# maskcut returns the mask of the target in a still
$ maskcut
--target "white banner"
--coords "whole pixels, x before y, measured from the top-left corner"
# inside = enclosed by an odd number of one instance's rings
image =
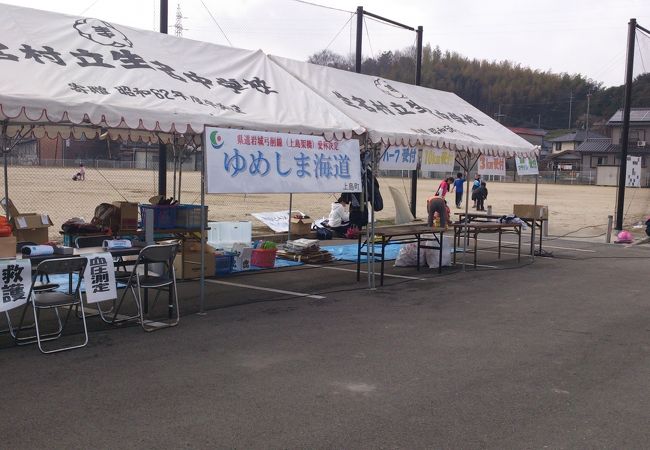
[[[520,156],[515,156],[515,160],[517,172],[518,175],[535,175],[539,174],[538,163],[536,157]]]
[[[275,232],[288,232],[289,228],[289,210],[283,211],[269,212],[253,213],[250,214],[259,220],[270,228]],[[301,212],[293,209],[292,214],[299,214],[303,217],[305,215]]]
[[[641,185],[640,181],[641,173],[641,157],[627,156],[626,175],[626,187],[640,187]]]
[[[418,149],[414,147],[393,146],[389,146],[383,153],[379,163],[379,170],[416,170],[417,164]]]
[[[206,131],[204,139],[207,159],[206,167],[207,193],[287,193],[358,192],[362,191],[359,145],[357,140],[327,141],[323,137],[315,136],[206,127]]]
[[[479,159],[477,172],[482,175],[487,175],[506,176],[506,163],[505,158],[501,157],[496,157],[481,155]]]
[[[445,149],[430,147],[424,147],[422,153],[421,170],[425,171],[442,172],[453,172],[455,161],[455,151]]]
[[[88,262],[84,274],[84,279],[87,303],[96,303],[117,298],[117,293],[115,275],[115,270],[112,255],[108,252],[96,253],[87,255]]]
[[[0,288],[2,292],[2,302],[0,302],[0,312],[7,311],[25,304],[32,285],[31,262],[28,258],[23,260],[7,260],[0,262]]]

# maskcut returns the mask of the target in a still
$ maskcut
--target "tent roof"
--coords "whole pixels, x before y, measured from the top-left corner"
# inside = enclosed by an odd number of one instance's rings
[[[536,147],[492,119],[453,93],[446,92],[322,66],[297,61],[275,56],[269,57],[368,130],[371,141],[378,143],[408,145],[431,145],[491,155],[510,156],[517,154],[536,155]]]
[[[0,120],[9,119],[9,135],[17,133],[21,124],[41,124],[36,134],[87,135],[97,135],[99,126],[108,130],[112,137],[155,138],[157,133],[201,133],[205,125],[321,135],[340,138],[363,133],[363,128],[272,62],[262,52],[237,49],[132,28],[90,18],[81,18],[38,10],[0,4],[0,16],[3,22],[0,32]]]

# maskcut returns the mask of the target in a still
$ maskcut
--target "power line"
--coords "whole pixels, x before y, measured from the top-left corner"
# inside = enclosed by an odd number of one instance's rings
[[[302,0],[290,0],[292,1],[303,4],[322,8],[332,10],[349,13],[355,13],[352,11],[350,11],[342,9],[332,7],[315,3]]]
[[[203,0],[201,0],[201,3],[204,7],[213,21],[219,29],[231,47],[233,46],[233,45],[215,18],[206,5]]]
[[[350,16],[343,26],[339,30],[332,39],[326,47],[325,50],[329,49],[329,48],[338,37],[355,15],[355,13],[349,13],[351,14]],[[296,1],[298,0],[293,0]]]
[[[98,3],[99,0],[95,0],[87,7],[81,12],[80,11],[79,16],[82,16],[89,10]]]
[[[371,53],[373,60],[374,58],[374,52],[371,44],[370,39],[368,28],[365,15],[364,15],[363,19],[364,23],[364,27],[365,29],[368,41],[368,43]]]

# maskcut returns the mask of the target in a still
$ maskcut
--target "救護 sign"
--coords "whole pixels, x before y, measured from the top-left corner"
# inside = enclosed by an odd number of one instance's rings
[[[0,312],[7,311],[25,304],[32,284],[31,265],[31,261],[27,259],[23,260],[14,260],[4,261],[0,263],[0,287],[2,294],[2,300],[0,303]]]

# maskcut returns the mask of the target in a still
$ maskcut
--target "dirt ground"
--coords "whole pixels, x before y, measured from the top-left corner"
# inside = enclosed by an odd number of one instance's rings
[[[77,216],[90,220],[95,207],[100,203],[121,200],[144,202],[157,191],[157,171],[88,168],[85,181],[72,181],[74,169],[43,167],[10,167],[9,172],[9,196],[21,212],[48,213],[55,225],[49,230],[51,238],[57,237],[62,223],[69,218]],[[606,230],[607,216],[615,214],[616,187],[540,184],[538,188],[538,203],[549,207],[549,234],[562,235],[574,232],[571,236],[593,236],[601,234]],[[210,220],[252,220],[254,228],[261,231],[267,228],[249,214],[256,212],[286,210],[289,206],[289,195],[283,194],[228,195],[211,194],[206,196]],[[489,195],[485,205],[491,205],[495,214],[512,213],[512,204],[534,204],[534,184],[488,182]],[[650,189],[629,188],[626,192],[625,224],[630,228],[650,214]],[[294,194],[293,208],[317,218],[327,215],[336,194]],[[394,186],[408,198],[410,194],[410,179],[380,178],[380,186],[385,208],[377,214],[377,220],[389,222],[395,218],[395,206],[388,187]],[[198,204],[200,200],[200,174],[195,172],[183,173],[181,202]],[[418,200],[417,217],[424,218],[426,213],[425,199],[437,188],[439,180],[421,179],[418,184]],[[173,180],[171,173],[168,179],[168,192],[172,192]],[[461,211],[454,208],[452,199],[452,212]],[[643,229],[637,228],[639,238]]]

